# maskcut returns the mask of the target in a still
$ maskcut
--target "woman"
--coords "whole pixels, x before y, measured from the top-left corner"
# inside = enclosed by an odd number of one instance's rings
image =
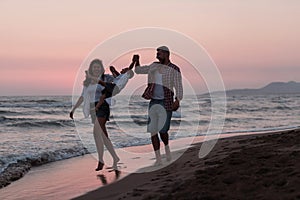
[[[105,88],[102,86],[97,84],[98,80],[101,80],[107,82],[112,82],[113,78],[111,75],[104,74],[104,68],[101,60],[95,58],[90,64],[88,71],[86,73],[86,78],[84,82],[83,81],[84,87],[82,93],[78,100],[74,106],[70,113],[70,116],[73,120],[73,115],[76,109],[84,102],[84,106],[83,109],[85,117],[88,117],[88,115],[91,115],[92,123],[94,124],[93,133],[98,154],[98,165],[96,171],[102,170],[104,165],[103,157],[104,149],[104,144],[112,156],[114,161],[113,168],[117,169],[117,162],[120,160],[116,153],[110,140],[109,140],[106,128],[106,123],[109,119],[110,110],[109,106],[111,99],[107,99],[103,105],[98,108],[95,113],[95,106],[98,102],[101,95],[101,91]]]
[[[94,109],[93,109],[95,101],[95,93],[97,86],[97,84],[98,80],[94,80],[96,79],[91,77],[100,77],[104,79],[107,78],[105,77],[110,78],[110,75],[105,75],[104,72],[104,68],[101,61],[99,59],[95,59],[90,63],[88,71],[86,71],[86,78],[83,83],[84,86],[81,95],[74,106],[70,113],[70,116],[73,120],[73,115],[76,109],[84,102],[83,111],[85,117],[87,117],[91,114],[92,123],[94,124],[96,118],[96,114]]]

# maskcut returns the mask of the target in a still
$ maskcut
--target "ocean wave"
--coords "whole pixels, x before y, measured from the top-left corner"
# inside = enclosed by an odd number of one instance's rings
[[[21,113],[17,112],[4,110],[0,110],[0,115],[18,115]]]
[[[134,120],[147,120],[148,118],[148,114],[140,113],[142,114],[129,114],[131,115],[125,114],[111,115],[111,118],[115,119],[115,120],[130,119],[130,118]],[[179,112],[173,112],[172,114],[172,118],[182,118],[182,114]]]
[[[42,103],[49,103],[62,102],[58,100],[41,99],[39,100],[31,100],[27,102],[31,102]]]
[[[127,115],[128,114],[125,114],[121,115],[111,115],[112,118],[117,119],[129,119],[127,118],[136,119],[147,119],[147,115],[143,114],[144,115],[140,114],[142,115],[137,114]]]
[[[208,120],[199,120],[198,124],[199,122],[199,125],[207,125],[211,122]]]
[[[45,114],[49,116],[67,116],[69,112],[69,109],[53,109],[49,110],[45,109],[46,110],[35,109],[33,109],[29,111],[17,111],[19,112],[14,111],[10,111],[0,110],[0,121],[17,120],[30,120],[35,119],[40,117],[38,116],[45,116]],[[34,118],[16,117],[14,116],[32,116],[36,118]]]
[[[4,187],[8,185],[12,182],[21,178],[29,171],[31,167],[36,166],[42,165],[47,163],[79,156],[89,153],[87,149],[83,147],[74,146],[73,148],[56,150],[56,151],[43,152],[40,154],[36,155],[14,156],[10,155],[10,156],[3,158],[3,156],[0,160],[2,167],[2,168],[0,172],[0,188]]]
[[[147,119],[140,119],[132,118],[132,120],[110,120],[108,123],[108,125],[113,126],[117,126],[117,125],[121,126],[122,125],[126,125],[135,124],[141,126],[146,126],[147,124]]]
[[[66,109],[63,109],[59,110],[40,110],[33,114],[40,114],[55,115],[65,115],[67,116],[69,112],[69,109],[65,110]]]
[[[10,121],[9,120],[9,118],[2,116],[0,116],[0,122]]]
[[[114,144],[117,148],[121,148],[135,146],[140,146],[148,144],[150,144],[149,138],[147,137],[148,138],[144,138],[134,137],[126,136],[126,138],[129,138],[125,141],[121,139],[123,138],[118,138],[114,139],[113,145]]]
[[[44,104],[29,103],[25,103],[11,104],[13,103],[2,104],[0,107],[7,108],[14,108],[12,109],[19,108],[63,108],[65,107],[70,108],[71,106],[70,102],[69,104],[65,103],[57,102],[58,103]]]
[[[7,122],[12,122],[21,121],[25,121],[36,120],[33,118],[20,118],[10,117],[0,116],[0,121],[2,122],[6,121]]]
[[[225,119],[225,123],[232,122],[230,123],[235,122],[240,122],[241,120],[241,118],[232,118],[228,117]]]
[[[3,103],[21,103],[19,102],[23,103],[25,102],[34,103],[49,103],[62,102],[61,100],[47,99],[31,99],[33,98],[27,99],[23,97],[24,98],[14,98],[2,99],[0,102]]]
[[[228,113],[246,113],[263,112],[270,112],[275,111],[273,112],[279,111],[292,110],[296,108],[292,108],[288,106],[281,106],[269,107],[263,106],[265,107],[246,108],[236,107],[229,107],[228,109]]]
[[[22,122],[14,121],[16,122],[7,126],[20,127],[28,128],[33,127],[74,127],[74,123],[70,120],[45,120],[41,121],[26,121]]]
[[[6,168],[1,172],[0,177],[0,188],[2,188],[8,185],[12,182],[19,179],[25,175],[30,169],[31,167],[30,163],[23,161],[16,161],[18,162],[8,164]]]
[[[7,123],[11,123],[7,126],[13,125],[14,124],[10,124],[12,123],[23,121],[30,121],[35,119],[31,118],[18,118],[10,117],[0,116],[0,122]]]
[[[120,120],[112,121],[112,120],[108,122],[108,125],[111,127],[118,125],[120,126],[124,125],[128,125],[135,124],[139,126],[144,126],[146,127],[148,123],[148,120],[146,119],[132,118],[132,120]],[[190,121],[183,120],[179,118],[172,118],[171,121],[171,126],[178,126],[180,125],[189,126],[194,123],[194,124],[198,123],[197,124],[200,122],[194,120]],[[206,121],[205,122],[206,124]]]
[[[138,125],[141,126],[146,126],[148,124],[148,120],[142,120],[134,119],[133,117],[133,122]],[[128,123],[133,123],[131,121],[129,122],[127,122]],[[123,123],[125,123],[127,123],[126,122],[122,122]]]
[[[272,109],[279,110],[292,110],[292,108],[288,106],[284,105],[280,105],[282,106],[277,106]]]
[[[38,113],[42,114],[46,114],[50,115],[55,114],[59,114],[59,113],[51,111],[47,111],[41,110],[43,111],[38,111]]]

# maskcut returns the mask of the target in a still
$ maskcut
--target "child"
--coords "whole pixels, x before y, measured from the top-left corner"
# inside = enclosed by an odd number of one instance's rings
[[[128,80],[132,78],[134,75],[132,69],[135,63],[134,60],[130,65],[129,67],[125,68],[122,69],[120,73],[112,66],[110,66],[110,70],[114,77],[115,77],[113,82],[112,83],[101,81],[103,80],[99,80],[98,83],[99,84],[105,87],[102,91],[102,95],[97,105],[96,106],[96,110],[102,105],[105,99],[116,95],[117,94],[125,87],[128,82]]]

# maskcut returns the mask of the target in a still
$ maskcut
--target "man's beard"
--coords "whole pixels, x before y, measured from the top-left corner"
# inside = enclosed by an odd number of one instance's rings
[[[162,65],[163,64],[165,63],[165,58],[158,58],[158,59]]]

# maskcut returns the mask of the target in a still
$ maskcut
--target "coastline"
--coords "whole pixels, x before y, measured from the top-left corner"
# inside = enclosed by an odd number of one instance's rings
[[[263,147],[267,144],[271,145],[272,150],[278,151],[275,141],[285,141],[285,137],[290,142],[281,144],[287,148],[291,147],[291,138],[294,138],[294,142],[299,140],[300,131],[298,130],[275,131],[263,133],[259,133],[221,134],[219,140],[211,153],[203,159],[198,159],[198,154],[203,136],[199,136],[192,139],[193,144],[189,146],[191,142],[191,138],[185,138],[172,141],[171,146],[173,158],[175,162],[168,165],[161,166],[160,169],[151,167],[154,162],[154,157],[151,145],[149,145],[119,149],[120,153],[133,153],[125,159],[121,155],[120,173],[116,173],[110,169],[106,169],[100,172],[94,172],[97,160],[90,154],[89,154],[32,168],[26,176],[19,180],[4,188],[0,189],[0,196],[6,199],[82,199],[119,199],[124,197],[126,199],[161,199],[175,199],[179,196],[165,196],[179,192],[184,193],[187,189],[192,190],[188,193],[195,193],[194,196],[199,196],[197,192],[210,185],[213,180],[218,180],[213,171],[218,170],[218,165],[225,167],[239,166],[239,159],[247,163],[247,160],[243,160],[244,154],[259,145],[261,149],[271,147]],[[241,182],[222,170],[222,186],[220,192],[226,186]],[[208,181],[200,189],[185,183],[190,183],[197,182],[195,186],[200,184],[196,180]],[[224,159],[236,154],[242,151],[242,153],[228,163]],[[110,166],[111,158],[106,153],[107,166]],[[295,149],[290,153],[298,156],[299,150]],[[138,163],[139,173],[133,173],[137,168]],[[295,176],[299,175],[298,171],[293,171]],[[295,187],[300,190],[299,181]],[[244,166],[237,170],[244,170]],[[207,188],[202,191],[207,193]],[[268,171],[268,169],[262,169],[262,171]],[[225,197],[218,197],[225,200]],[[288,169],[283,167],[283,171]],[[184,146],[189,149],[181,148]],[[258,155],[263,156],[260,152]],[[216,188],[212,184],[211,187]]]
[[[186,151],[180,158],[170,165],[160,170],[146,173],[137,173],[131,174],[119,181],[98,189],[73,199],[75,200],[92,199],[202,199],[300,199],[300,129],[294,130],[239,136],[228,138],[219,139],[216,145],[210,154],[203,159],[198,159],[198,151],[200,147],[200,143],[195,144]]]

